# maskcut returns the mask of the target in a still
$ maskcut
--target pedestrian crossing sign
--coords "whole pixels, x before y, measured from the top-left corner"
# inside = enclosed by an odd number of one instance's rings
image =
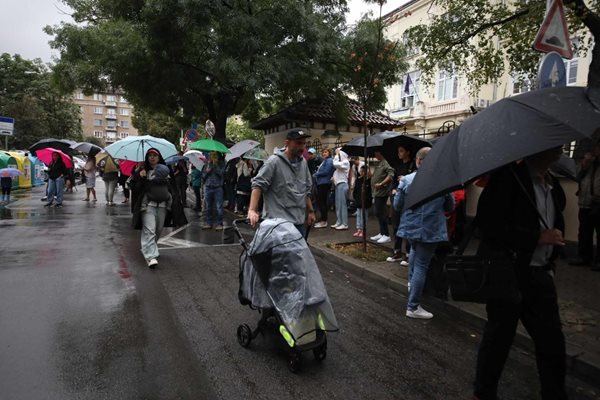
[[[573,51],[567,24],[565,16],[564,7],[562,0],[553,0],[547,12],[544,20],[537,34],[533,44],[533,48],[538,51],[546,53],[552,52],[556,52],[566,59],[573,59]]]

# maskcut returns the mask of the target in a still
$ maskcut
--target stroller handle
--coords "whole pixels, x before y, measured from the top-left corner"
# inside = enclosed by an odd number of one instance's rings
[[[246,242],[241,233],[239,230],[238,224],[243,224],[250,225],[250,220],[247,218],[240,218],[238,219],[234,219],[232,222],[232,226],[235,233],[238,238],[239,243],[241,244],[243,248],[247,251],[248,249]]]

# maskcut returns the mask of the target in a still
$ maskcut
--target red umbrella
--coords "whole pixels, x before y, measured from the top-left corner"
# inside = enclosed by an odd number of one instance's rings
[[[120,160],[119,163],[119,167],[123,175],[127,176],[131,176],[138,162],[129,160]]]
[[[73,168],[73,163],[70,157],[63,152],[59,150],[53,148],[47,147],[49,148],[45,148],[37,150],[36,153],[37,158],[43,162],[44,164],[49,165],[52,163],[52,154],[56,152],[60,155],[64,163],[67,168]]]

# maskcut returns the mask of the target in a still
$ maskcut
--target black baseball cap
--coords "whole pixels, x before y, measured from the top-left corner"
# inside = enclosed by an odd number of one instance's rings
[[[291,140],[295,140],[299,139],[308,138],[312,136],[305,131],[300,129],[295,129],[290,131],[287,134],[286,139]]]

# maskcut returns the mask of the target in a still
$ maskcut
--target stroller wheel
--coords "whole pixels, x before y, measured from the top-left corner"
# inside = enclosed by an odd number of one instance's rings
[[[292,373],[296,373],[299,372],[301,365],[301,358],[299,353],[293,353],[289,355],[288,364],[288,368]]]
[[[237,333],[237,338],[240,345],[245,348],[249,346],[251,342],[252,338],[252,332],[250,328],[247,324],[242,324],[238,326]]]
[[[325,342],[320,346],[314,349],[313,348],[313,353],[315,360],[320,361],[318,362],[324,361],[327,355],[327,343]]]

